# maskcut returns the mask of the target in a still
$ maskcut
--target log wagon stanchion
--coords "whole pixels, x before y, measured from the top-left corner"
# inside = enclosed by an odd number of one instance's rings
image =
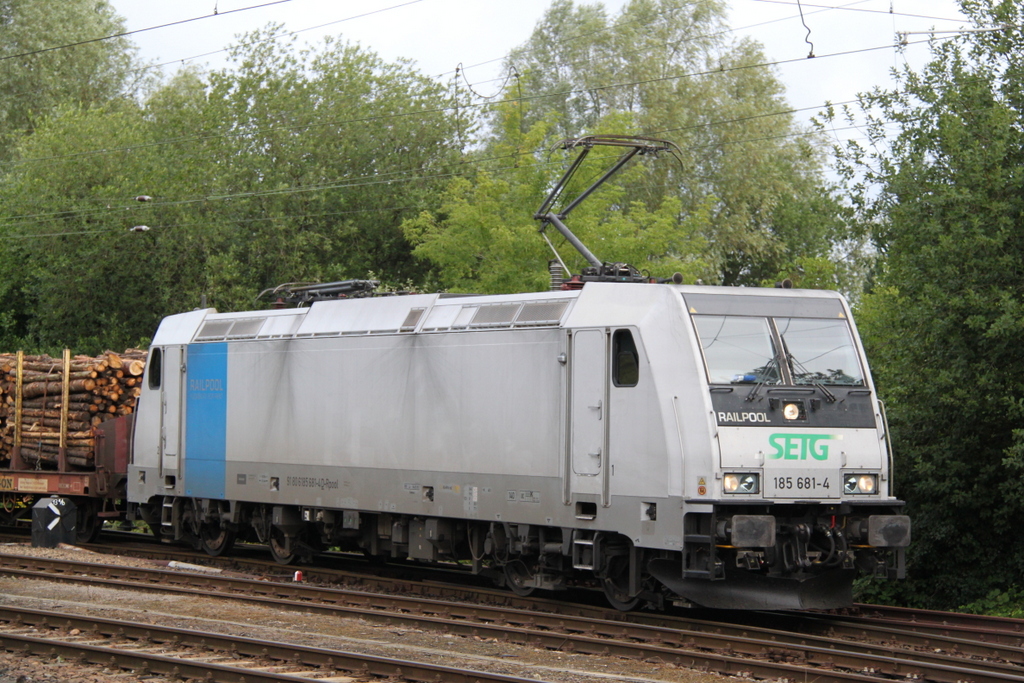
[[[48,356],[0,355],[0,524],[11,525],[28,522],[31,509],[40,498],[58,496],[72,499],[77,507],[77,540],[83,543],[95,538],[105,520],[122,519],[125,507],[125,484],[132,419],[145,365],[145,351],[130,350],[121,355],[109,351],[98,357],[73,356],[67,349],[60,360]]]

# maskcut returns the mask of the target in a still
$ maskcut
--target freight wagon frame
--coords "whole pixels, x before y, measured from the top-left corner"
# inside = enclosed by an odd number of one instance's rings
[[[70,350],[65,350],[60,361],[25,356],[21,351],[5,361],[4,420],[5,460],[0,466],[0,524],[15,525],[28,522],[32,507],[41,498],[56,496],[73,500],[77,511],[76,532],[79,543],[94,540],[104,521],[122,519],[126,509],[125,481],[130,449],[131,415],[129,406],[124,408],[120,417],[105,412],[90,423],[81,424],[75,392],[93,391],[98,373],[94,365],[88,370],[82,370],[83,360],[72,360]],[[141,376],[144,361],[135,358],[133,372]],[[119,368],[122,361],[114,354],[107,354],[107,359],[114,358]],[[107,360],[90,359],[106,368]]]

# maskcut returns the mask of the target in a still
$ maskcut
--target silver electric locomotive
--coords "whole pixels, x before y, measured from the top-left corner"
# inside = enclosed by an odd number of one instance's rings
[[[154,338],[136,417],[127,495],[139,515],[164,538],[192,541],[214,555],[227,551],[236,538],[266,543],[280,563],[303,559],[331,546],[374,556],[463,563],[521,593],[590,583],[620,609],[671,602],[740,609],[835,607],[849,604],[856,576],[900,577],[911,525],[892,493],[892,457],[882,412],[849,308],[840,294],[822,291],[688,286],[621,277],[621,267],[604,264],[560,291],[494,296],[419,295],[318,300],[305,307],[232,313],[199,310],[165,318]],[[365,282],[291,291],[293,295],[359,293]]]

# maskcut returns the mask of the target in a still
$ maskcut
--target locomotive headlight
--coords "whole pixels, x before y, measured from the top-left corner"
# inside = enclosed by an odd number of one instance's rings
[[[800,418],[800,405],[796,403],[786,403],[783,407],[783,417],[787,420],[795,420]]]
[[[759,475],[755,473],[730,473],[723,476],[723,488],[726,493],[749,494],[754,494],[759,493]]]
[[[844,476],[844,493],[849,495],[862,494],[874,494],[877,489],[877,475],[873,474],[849,474]]]

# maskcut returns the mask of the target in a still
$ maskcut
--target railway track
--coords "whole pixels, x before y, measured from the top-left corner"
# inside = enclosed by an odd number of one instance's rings
[[[772,625],[792,633],[831,634],[837,637],[885,642],[901,639],[910,647],[928,647],[938,642],[929,639],[936,636],[962,640],[956,646],[967,656],[988,657],[992,644],[1010,645],[1009,657],[1015,657],[1013,648],[1024,648],[1024,620],[863,604],[830,614],[773,612],[767,613],[718,612],[695,609],[663,614],[644,612],[621,613],[608,607],[599,591],[572,590],[572,602],[541,597],[520,597],[507,590],[495,589],[486,580],[470,586],[466,580],[475,578],[461,571],[440,572],[435,568],[425,569],[421,566],[390,565],[367,567],[364,562],[349,555],[327,555],[327,562],[341,567],[307,566],[301,568],[307,580],[316,584],[356,586],[375,592],[412,594],[427,597],[488,604],[535,611],[639,622],[669,628],[681,628],[687,624],[702,623],[707,627],[721,627],[727,624]],[[239,555],[216,558],[184,547],[153,543],[126,546],[139,557],[204,564],[272,577],[287,578],[293,571],[267,559],[265,548],[241,546]],[[125,552],[124,544],[95,544],[88,547],[99,552],[116,554]],[[707,615],[704,620],[689,615]]]
[[[0,607],[0,646],[10,651],[46,657],[62,656],[82,662],[151,675],[160,675],[228,683],[259,683],[292,682],[351,683],[392,678],[407,681],[449,681],[456,683],[536,683],[536,680],[402,660],[389,659],[348,652],[185,629],[39,610]]]
[[[484,595],[484,602],[462,603],[446,598],[426,598],[433,586],[420,586],[417,595],[398,595],[285,582],[273,582],[236,577],[41,559],[32,557],[0,556],[0,571],[12,575],[123,588],[229,597],[291,610],[312,611],[421,629],[433,629],[466,637],[485,638],[566,652],[598,654],[660,662],[705,671],[758,678],[828,681],[871,681],[909,678],[954,683],[962,682],[1019,681],[1024,655],[1019,635],[1014,642],[1012,624],[986,628],[981,620],[973,619],[970,627],[961,631],[947,623],[926,624],[927,619],[919,615],[913,632],[902,626],[908,615],[743,614],[731,622],[675,615],[623,614],[601,608],[516,598],[520,607],[484,605],[494,595]],[[442,588],[440,592],[450,595],[454,589]],[[311,577],[326,570],[311,569]]]

